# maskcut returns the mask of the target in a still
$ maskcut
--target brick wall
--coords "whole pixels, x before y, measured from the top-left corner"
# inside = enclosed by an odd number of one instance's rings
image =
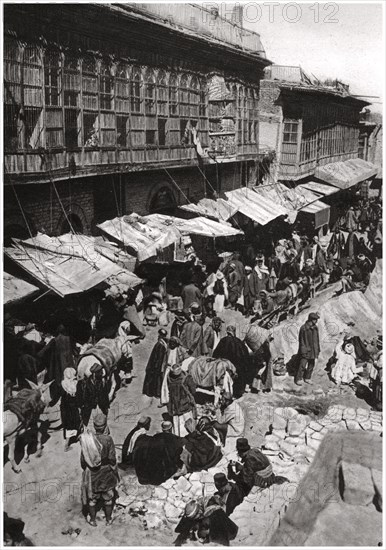
[[[71,214],[79,219],[84,233],[89,234],[92,227],[94,212],[93,183],[87,180],[73,180],[70,182],[56,182],[55,186],[59,195],[59,200],[52,186],[48,184],[36,185],[18,185],[14,187],[25,216],[32,232],[43,231],[50,235],[59,235],[62,231],[63,225],[66,219],[60,202],[66,212],[67,216]],[[6,187],[4,191],[4,201],[6,206],[4,210],[4,236],[11,236],[16,226],[26,229],[26,223],[12,188]]]
[[[83,233],[92,235],[97,232],[95,224],[126,213],[135,212],[142,215],[150,214],[152,200],[160,190],[167,188],[170,195],[174,198],[171,207],[197,201],[205,196],[206,188],[210,189],[199,169],[190,167],[181,169],[167,170],[171,177],[164,171],[151,171],[105,176],[93,177],[62,182],[56,182],[56,187],[67,216],[71,214],[79,219]],[[41,230],[49,235],[62,234],[66,219],[54,189],[51,184],[31,184],[29,185],[15,185],[16,192],[29,227],[33,234]],[[4,213],[4,234],[7,245],[10,237],[27,238],[29,234],[28,228],[11,187],[6,187],[4,193],[5,208]],[[205,167],[205,175],[213,187],[217,189],[217,170],[221,192],[232,190],[242,185],[242,176],[241,163],[230,163],[217,166],[211,165]]]
[[[204,177],[198,168],[181,168],[183,169],[167,170],[171,177],[164,171],[159,171],[131,174],[124,175],[125,197],[125,204],[126,212],[135,212],[139,214],[144,215],[149,213],[152,199],[161,189],[166,187],[174,197],[176,205],[182,205],[188,202],[195,202],[204,197],[206,188],[210,189],[210,187],[206,182]],[[241,174],[240,163],[229,163],[218,166],[218,178],[221,183],[221,192],[228,191],[241,186]],[[211,165],[205,167],[205,176],[213,188],[217,189],[217,177],[216,166]]]

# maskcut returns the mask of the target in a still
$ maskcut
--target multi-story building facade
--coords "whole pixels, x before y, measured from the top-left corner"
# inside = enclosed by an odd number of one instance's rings
[[[301,205],[305,201],[312,201],[314,191],[314,200],[321,198],[326,199],[326,208],[323,212],[323,203],[316,203],[309,211],[314,214],[313,224],[315,229],[325,231],[341,217],[344,209],[348,207],[354,191],[361,182],[368,185],[377,172],[377,167],[360,157],[360,113],[369,103],[349,94],[349,87],[337,81],[322,84],[311,80],[299,67],[273,65],[265,70],[265,79],[261,82],[260,93],[260,135],[261,149],[272,152],[269,162],[261,162],[261,169],[258,175],[258,183],[268,186],[279,182],[294,190],[295,203]],[[333,187],[324,187],[325,183]]]
[[[331,83],[331,85],[316,85],[310,82],[300,67],[292,67],[273,65],[266,72],[265,79],[261,82],[260,125],[260,140],[268,147],[275,149],[277,156],[276,169],[276,178],[285,181],[297,181],[313,175],[319,167],[332,163],[358,158],[360,112],[368,103],[349,94],[348,87],[338,82]]]
[[[258,34],[245,30],[235,22],[221,18],[215,10],[206,10],[193,4],[108,4],[62,4],[58,5],[8,4],[4,8],[4,132],[5,238],[24,237],[39,231],[57,235],[71,228],[75,231],[91,233],[96,224],[108,218],[134,211],[141,214],[171,210],[179,205],[245,184],[258,159],[258,111],[259,85],[265,67],[269,65]]]

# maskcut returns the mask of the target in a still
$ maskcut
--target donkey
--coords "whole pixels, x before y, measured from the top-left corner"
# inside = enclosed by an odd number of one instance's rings
[[[44,384],[41,381],[44,377],[45,371],[39,375],[40,380],[39,385],[27,380],[32,389],[23,389],[14,397],[10,397],[5,404],[4,421],[3,425],[5,444],[8,444],[8,455],[13,471],[17,473],[21,472],[21,468],[16,465],[15,458],[15,448],[18,437],[30,432],[37,434],[37,451],[36,456],[41,458],[42,452],[42,446],[41,442],[42,432],[42,423],[40,416],[47,406],[51,399],[49,389],[52,381]],[[24,446],[24,462],[29,463],[28,444],[28,440]]]

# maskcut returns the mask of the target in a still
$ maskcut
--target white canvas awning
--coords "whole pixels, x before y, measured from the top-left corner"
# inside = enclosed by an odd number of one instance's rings
[[[219,222],[203,217],[199,217],[188,220],[160,214],[153,214],[143,217],[136,214],[131,215],[106,221],[98,225],[100,229],[134,251],[141,262],[156,255],[159,251],[182,240],[185,235],[199,235],[209,237],[228,237],[243,234],[240,230],[233,228],[228,222]]]
[[[141,279],[129,271],[103,256],[95,247],[94,238],[82,235],[65,234],[59,237],[50,237],[39,233],[36,237],[23,241],[14,239],[14,246],[5,249],[5,254],[35,279],[62,297],[87,291],[103,282],[109,285],[121,283],[128,287],[133,287],[141,283]]]
[[[265,225],[274,219],[280,216],[287,216],[287,210],[279,204],[274,202],[267,197],[265,197],[257,193],[253,189],[245,188],[241,188],[233,191],[227,192],[225,194],[232,208],[235,208],[239,212],[261,225]]]
[[[376,175],[379,169],[373,164],[360,158],[356,158],[345,161],[341,161],[324,165],[315,169],[315,177],[323,181],[340,189],[347,189],[363,181]]]
[[[8,273],[4,272],[3,275],[3,301],[5,305],[21,300],[39,291],[39,288],[23,280]]]

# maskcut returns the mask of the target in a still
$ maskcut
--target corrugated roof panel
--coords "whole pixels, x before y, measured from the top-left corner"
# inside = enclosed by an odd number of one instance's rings
[[[254,190],[246,188],[242,188],[225,193],[231,206],[235,208],[240,212],[254,221],[262,225],[265,225],[274,219],[282,215],[287,216],[287,211],[284,207],[257,193]]]

